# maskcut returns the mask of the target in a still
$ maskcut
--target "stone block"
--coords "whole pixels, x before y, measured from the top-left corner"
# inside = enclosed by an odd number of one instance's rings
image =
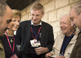
[[[78,1],[80,0],[70,0],[70,3],[73,3]]]
[[[42,21],[46,22],[50,21],[47,19],[49,18],[48,13],[45,13],[42,19]]]
[[[50,11],[55,9],[55,2],[53,1],[50,2],[44,5],[45,11],[46,12]]]
[[[53,12],[49,12],[49,22],[56,21],[58,19],[56,18],[57,14],[56,11],[51,11]]]
[[[53,32],[59,32],[60,30],[60,22],[58,21],[54,22],[49,23],[53,26]]]
[[[29,21],[31,18],[31,17],[30,13],[28,13],[29,17]]]
[[[40,3],[43,5],[48,2],[50,1],[47,0],[39,0],[39,4]]]
[[[23,15],[21,18],[21,23],[23,20]]]
[[[57,32],[54,32],[54,40],[55,40],[57,36]]]
[[[29,20],[28,17],[29,19],[29,15],[27,13],[25,16],[24,14],[22,21]]]
[[[27,7],[27,11],[25,12],[30,13],[30,9],[32,5],[32,4]]]
[[[60,8],[61,7],[69,4],[69,1],[67,0],[56,0],[56,8]]]
[[[21,14],[22,16],[27,14],[26,10],[28,9],[26,7],[25,9],[21,11]]]
[[[70,8],[70,6],[66,6],[66,7],[58,9],[57,14],[57,20],[60,20],[60,18],[62,15],[69,14]]]

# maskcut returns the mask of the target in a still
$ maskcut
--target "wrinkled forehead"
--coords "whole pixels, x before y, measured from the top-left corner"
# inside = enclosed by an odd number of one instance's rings
[[[69,15],[72,16],[75,12],[76,14],[75,8],[72,8],[70,11]]]

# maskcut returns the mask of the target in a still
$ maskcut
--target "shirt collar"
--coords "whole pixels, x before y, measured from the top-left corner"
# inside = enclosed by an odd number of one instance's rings
[[[31,25],[38,26],[38,25],[42,25],[42,21],[37,25],[35,25],[31,20]]]

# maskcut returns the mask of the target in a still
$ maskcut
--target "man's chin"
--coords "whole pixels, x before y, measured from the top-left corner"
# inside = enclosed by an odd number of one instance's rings
[[[64,34],[66,34],[66,32],[61,32]]]
[[[38,23],[34,22],[35,25]]]

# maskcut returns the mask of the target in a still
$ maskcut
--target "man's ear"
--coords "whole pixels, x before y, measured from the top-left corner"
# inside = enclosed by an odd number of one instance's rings
[[[81,9],[80,11],[80,16],[81,14]]]
[[[2,17],[0,17],[0,20],[2,20]]]
[[[43,18],[44,14],[44,12],[42,15]]]

